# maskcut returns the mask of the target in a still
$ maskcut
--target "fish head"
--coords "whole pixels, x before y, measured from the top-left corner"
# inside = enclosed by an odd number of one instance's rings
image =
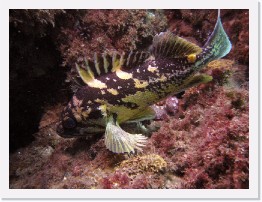
[[[56,130],[58,134],[62,137],[76,137],[79,133],[78,134],[79,129],[79,125],[69,106],[66,106],[61,114],[60,122],[58,124]]]
[[[60,121],[57,125],[56,132],[57,130],[58,135],[65,138],[82,137],[90,136],[96,134],[101,133],[105,131],[105,122],[104,118],[100,117],[94,117],[90,118],[89,116],[87,119],[87,112],[88,110],[83,109],[80,107],[72,106],[72,103],[69,103],[64,109],[61,115]],[[94,114],[99,114],[95,112],[94,110]]]

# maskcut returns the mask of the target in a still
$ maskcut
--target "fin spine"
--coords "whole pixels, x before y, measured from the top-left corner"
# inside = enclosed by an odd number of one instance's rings
[[[106,55],[104,52],[102,58],[103,56],[103,64],[105,73],[108,73],[108,70],[109,64],[107,60]]]
[[[89,65],[89,63],[87,59],[85,57],[85,63],[87,72],[91,79],[94,79],[94,74]]]

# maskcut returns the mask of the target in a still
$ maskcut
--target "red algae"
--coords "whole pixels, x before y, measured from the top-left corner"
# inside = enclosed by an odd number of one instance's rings
[[[163,153],[172,163],[170,169],[178,175],[183,176],[184,181],[182,188],[248,188],[248,136],[249,132],[248,123],[248,92],[244,89],[239,90],[233,89],[229,89],[210,84],[192,88],[184,94],[180,107],[181,111],[178,119],[174,119],[167,123],[157,132],[152,135],[151,139],[156,147],[156,151]]]
[[[102,179],[101,182],[102,188],[109,189],[126,188],[130,187],[129,186],[129,182],[130,180],[127,174],[118,172],[113,173],[115,174],[110,175],[107,177]]]

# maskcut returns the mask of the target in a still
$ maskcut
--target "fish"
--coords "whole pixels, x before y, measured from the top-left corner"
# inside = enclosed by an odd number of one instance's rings
[[[85,59],[83,64],[76,64],[76,69],[80,77],[85,85],[81,86],[75,93],[61,114],[61,120],[57,127],[57,133],[61,136],[67,138],[89,136],[104,133],[105,137],[104,139],[106,148],[112,152],[118,154],[126,153],[128,154],[143,150],[148,138],[142,134],[133,134],[125,131],[121,125],[131,123],[140,123],[145,120],[153,120],[156,114],[150,106],[171,95],[174,95],[199,84],[210,82],[213,77],[198,72],[210,62],[223,57],[229,53],[232,47],[231,43],[222,25],[219,10],[216,24],[212,33],[203,47],[201,47],[182,38],[168,31],[160,33],[154,36],[151,47],[146,51],[131,51],[127,53],[114,51],[112,52],[106,51],[100,55],[95,53],[93,61]]]

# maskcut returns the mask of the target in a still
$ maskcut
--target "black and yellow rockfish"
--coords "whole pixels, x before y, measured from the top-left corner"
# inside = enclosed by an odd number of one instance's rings
[[[212,80],[211,76],[201,74],[197,74],[199,70],[211,61],[222,57],[229,53],[231,49],[231,44],[222,26],[219,13],[217,21],[213,32],[206,43],[202,48],[184,39],[174,35],[170,32],[160,33],[153,38],[153,43],[148,52],[140,52],[120,53],[116,52],[110,53],[104,53],[102,56],[94,55],[94,61],[86,60],[84,65],[75,65],[80,76],[86,85],[82,87],[76,92],[71,100],[62,113],[62,119],[58,126],[57,130],[60,135],[64,137],[73,137],[86,136],[97,133],[105,132],[105,145],[111,151],[117,153],[128,153],[135,152],[135,149],[141,150],[141,147],[145,145],[146,137],[141,134],[131,134],[123,130],[120,125],[124,123],[135,122],[152,119],[155,117],[154,111],[149,107],[153,104],[170,95],[175,94],[200,83],[205,83]]]

